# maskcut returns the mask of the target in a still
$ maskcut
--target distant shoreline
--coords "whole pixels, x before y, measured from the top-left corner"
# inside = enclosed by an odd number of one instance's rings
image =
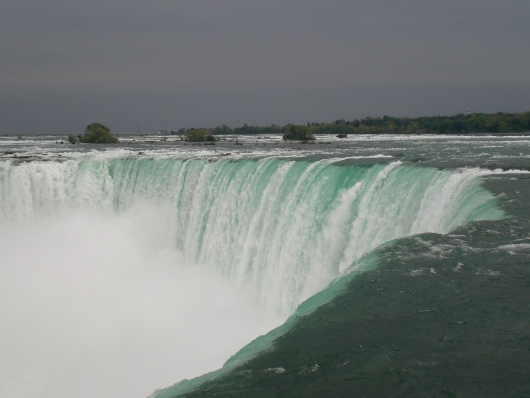
[[[344,119],[321,123],[312,122],[304,124],[295,125],[289,123],[283,126],[273,124],[266,126],[248,125],[232,128],[224,124],[219,126],[207,128],[181,128],[176,131],[165,129],[159,129],[152,133],[141,134],[136,133],[114,134],[119,135],[150,136],[171,135],[182,136],[198,130],[204,130],[209,135],[243,135],[284,134],[294,127],[302,126],[314,135],[469,135],[530,135],[530,111],[519,113],[509,113],[499,112],[492,114],[477,113],[461,114],[450,116],[435,116],[411,118],[405,117],[369,117],[348,121]],[[33,135],[37,136],[46,134],[18,132],[2,136]],[[67,134],[57,134],[49,136],[64,136]]]
[[[530,133],[530,111],[521,113],[509,113],[499,112],[492,114],[477,113],[461,114],[450,116],[437,116],[410,118],[406,117],[369,117],[348,121],[342,118],[330,123],[317,123],[313,122],[300,125],[287,124],[283,127],[275,124],[267,126],[257,126],[245,124],[241,127],[232,128],[223,124],[212,128],[182,128],[177,131],[171,131],[171,135],[184,135],[196,130],[206,130],[208,134],[215,135],[240,134],[244,135],[251,134],[283,134],[291,130],[293,126],[306,126],[312,135],[328,134],[332,135],[363,134],[470,134],[515,133]]]
[[[398,133],[394,132],[382,133],[350,133],[347,135],[354,136],[377,135],[406,136],[486,136],[495,136],[499,137],[506,136],[530,136],[530,131],[523,132],[505,132],[499,133],[481,132],[459,133],[435,133],[431,132],[419,133]],[[165,135],[153,133],[137,134],[139,133],[114,133],[115,136],[122,137],[130,137],[137,136],[142,137],[149,136],[160,137],[181,136],[179,135]],[[226,134],[216,134],[216,136],[234,136],[236,135],[245,136],[272,135],[281,136],[283,133],[265,133],[243,134],[228,133]],[[20,135],[23,137],[49,136],[50,137],[66,137],[68,133],[60,134],[50,134],[29,133]],[[0,135],[0,139],[8,137],[15,137],[21,134],[6,134]],[[333,133],[316,133],[319,135],[323,135],[336,136]]]

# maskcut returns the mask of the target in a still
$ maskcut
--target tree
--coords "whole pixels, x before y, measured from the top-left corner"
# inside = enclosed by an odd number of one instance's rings
[[[407,127],[405,131],[409,134],[413,134],[416,133],[419,127],[419,124],[415,122],[410,122]]]
[[[189,142],[197,142],[212,141],[216,141],[215,137],[207,132],[205,129],[199,129],[197,130],[191,130],[186,133],[184,139]]]
[[[110,132],[109,128],[99,123],[92,123],[86,128],[83,136],[79,136],[79,141],[83,143],[117,143],[118,139],[113,136]]]
[[[68,134],[67,139],[70,143],[75,144],[77,143],[78,139],[74,134]]]
[[[315,140],[315,137],[308,126],[304,125],[286,125],[286,131],[283,136],[283,140],[298,140],[302,141]]]

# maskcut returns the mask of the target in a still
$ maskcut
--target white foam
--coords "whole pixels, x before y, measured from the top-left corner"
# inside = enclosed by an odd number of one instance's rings
[[[266,318],[263,311],[244,287],[237,287],[208,269],[187,264],[181,253],[172,248],[172,227],[167,218],[168,211],[150,206],[136,206],[119,215],[84,212],[76,212],[50,220],[5,222],[0,225],[0,319],[0,396],[12,398],[40,397],[44,398],[145,397],[157,388],[184,378],[190,378],[218,368],[239,348],[279,324],[281,320]]]

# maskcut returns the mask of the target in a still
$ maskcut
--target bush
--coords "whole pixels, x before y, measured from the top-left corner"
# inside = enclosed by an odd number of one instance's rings
[[[215,137],[211,136],[213,135],[208,135],[206,130],[204,129],[200,129],[198,130],[191,130],[187,133],[185,135],[185,141],[192,142],[194,142],[215,141]]]
[[[67,139],[70,143],[75,144],[78,142],[78,138],[73,134],[68,134]]]
[[[283,140],[297,140],[304,141],[315,140],[315,137],[308,126],[304,125],[286,125],[286,131],[283,136]]]
[[[79,141],[83,143],[117,143],[118,139],[113,136],[110,132],[109,128],[101,124],[97,123],[92,123],[86,128],[83,136],[79,136]]]

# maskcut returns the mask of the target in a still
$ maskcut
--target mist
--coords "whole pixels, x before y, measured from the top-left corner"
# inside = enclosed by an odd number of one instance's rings
[[[71,211],[58,217],[43,217],[30,221],[5,221],[0,226],[0,322],[3,326],[0,335],[0,395],[7,397],[146,397],[158,388],[217,369],[242,346],[281,323],[281,319],[268,317],[244,287],[237,287],[205,268],[187,263],[172,244],[173,233],[168,217],[169,209],[142,204],[119,214],[100,212]]]

